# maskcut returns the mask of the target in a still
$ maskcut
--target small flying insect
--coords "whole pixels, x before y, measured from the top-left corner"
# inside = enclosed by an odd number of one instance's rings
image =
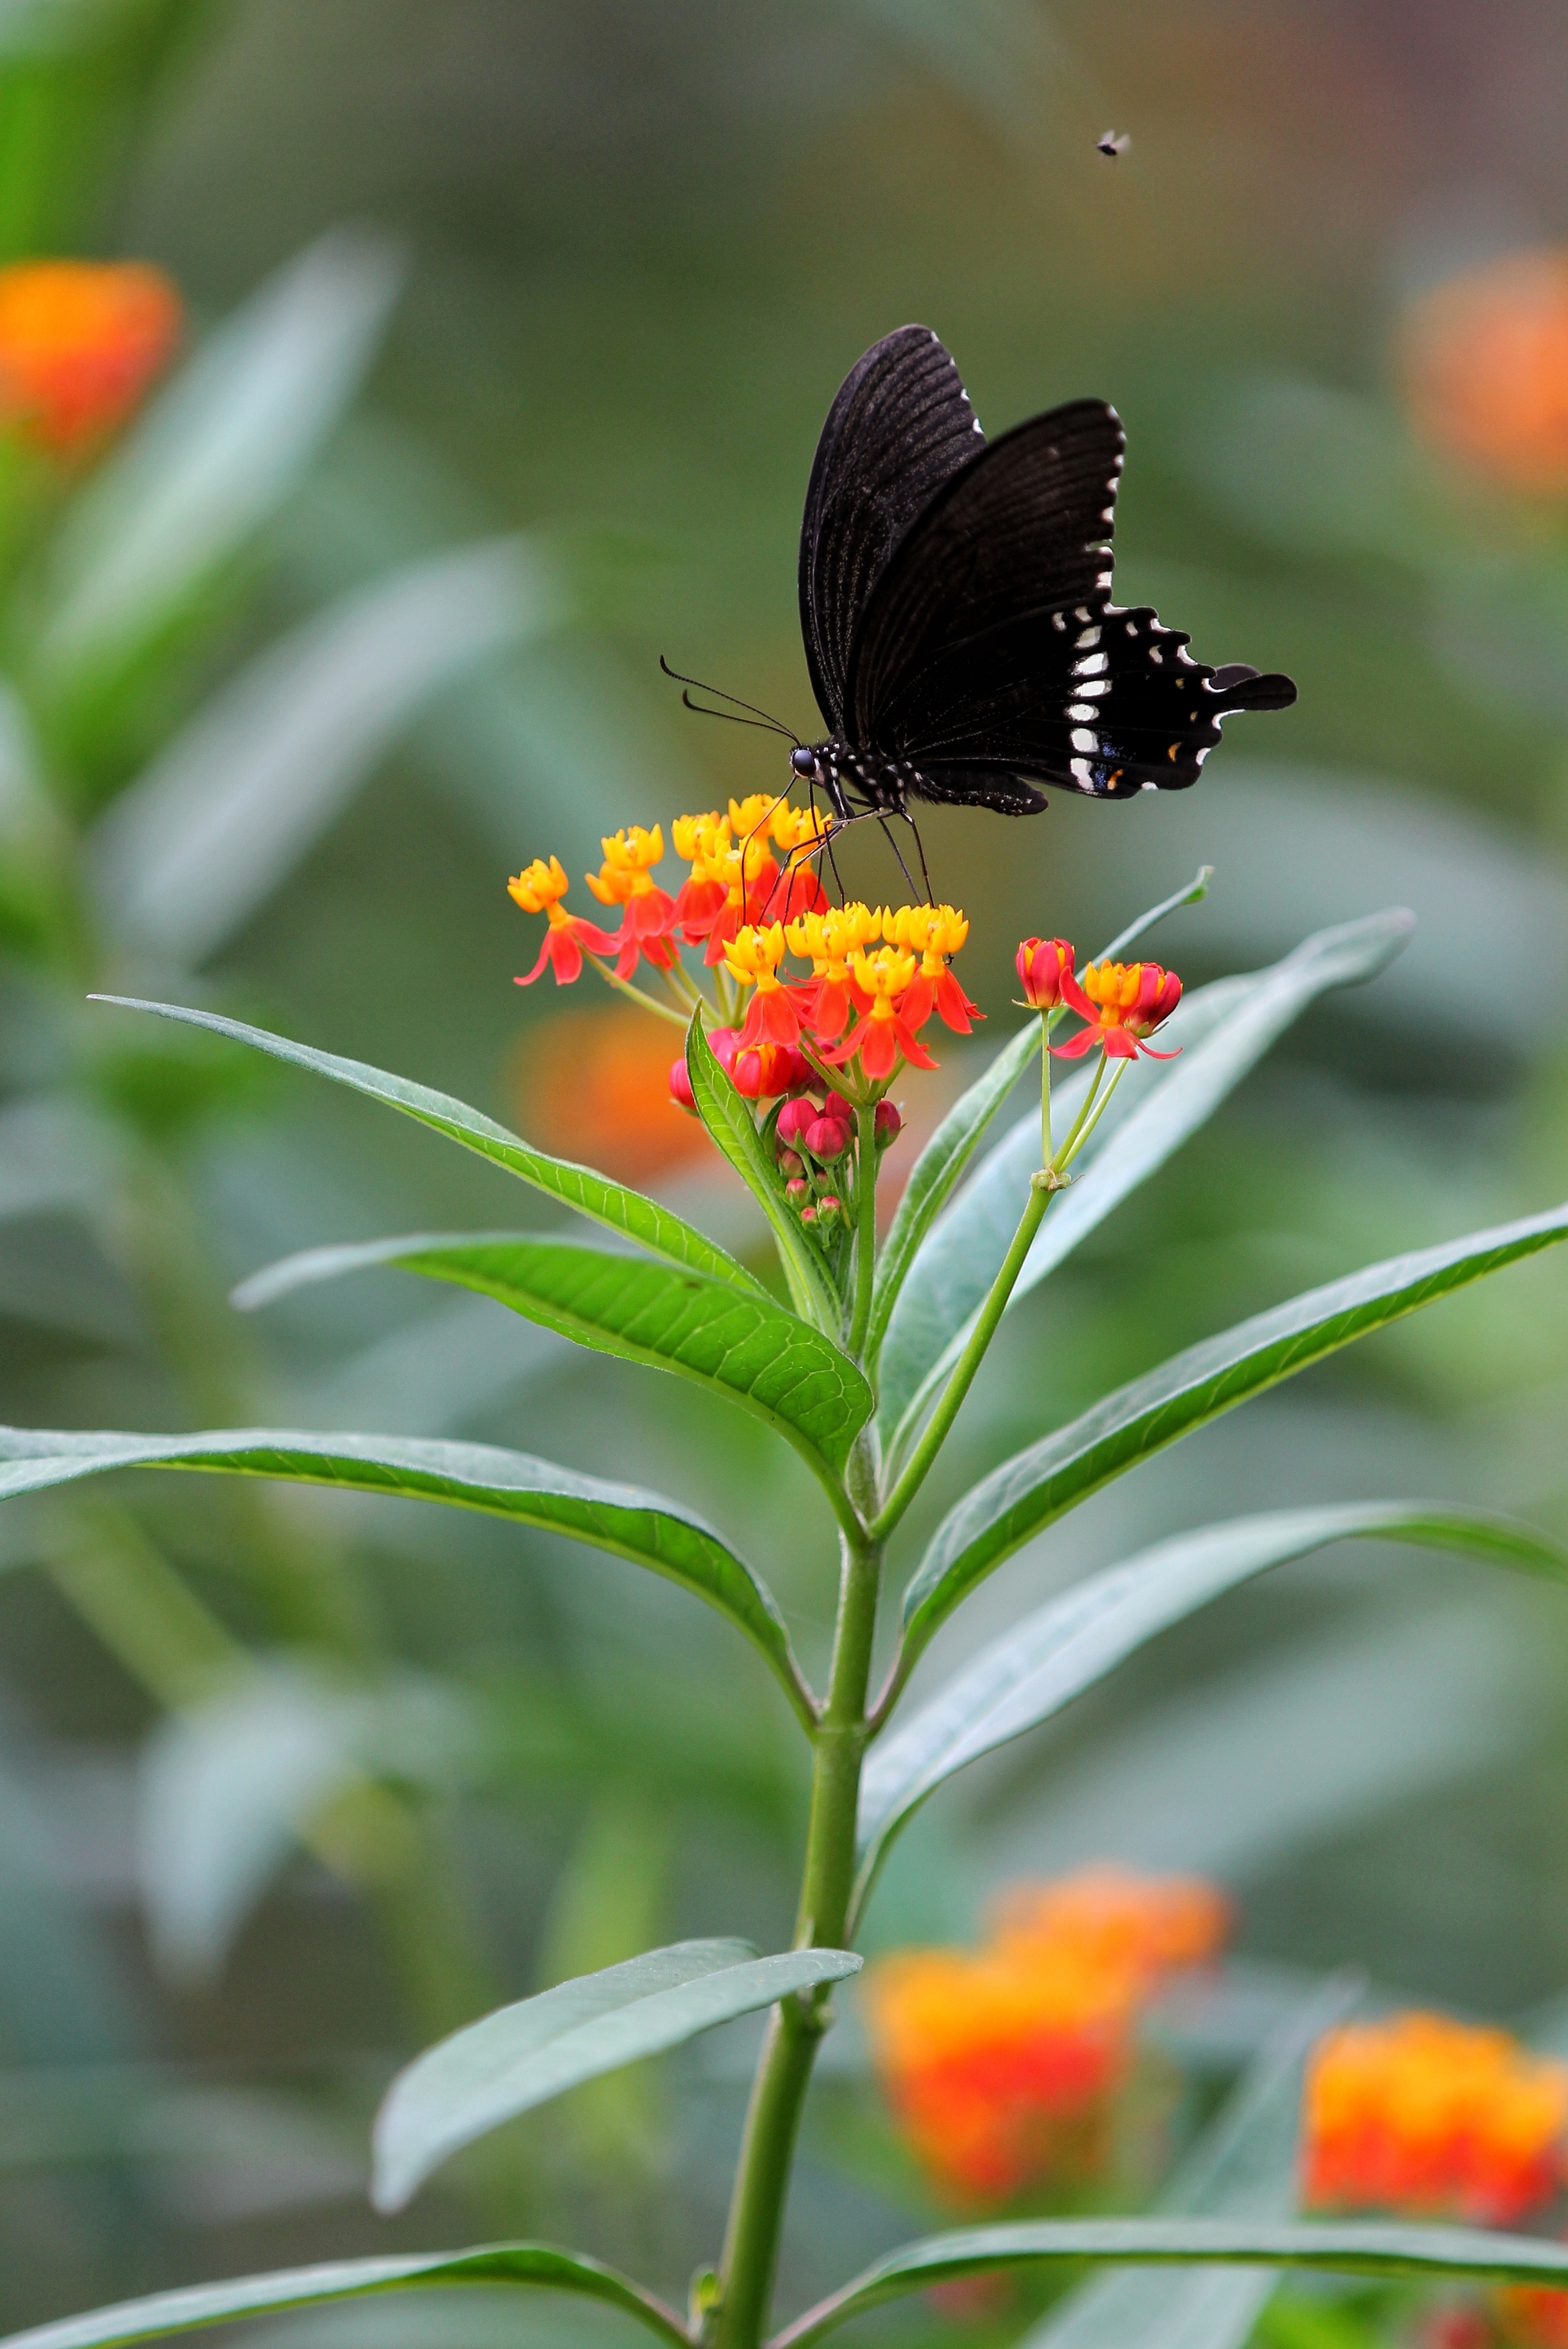
[[[1127,151],[1130,144],[1130,135],[1127,133],[1117,133],[1109,129],[1096,142],[1097,150],[1100,154],[1113,160]]]

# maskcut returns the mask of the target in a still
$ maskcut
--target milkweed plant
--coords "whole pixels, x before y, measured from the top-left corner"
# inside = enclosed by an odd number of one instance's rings
[[[839,1545],[837,1613],[826,1682],[809,1682],[765,1575],[777,1525],[758,1525],[753,1561],[678,1501],[487,1444],[248,1427],[181,1435],[7,1429],[0,1439],[4,1492],[16,1495],[129,1467],[198,1470],[420,1498],[566,1536],[681,1586],[759,1652],[810,1756],[810,1786],[793,1945],[769,1954],[732,1938],[661,1947],[503,2008],[439,2041],[395,2079],[374,2126],[374,2203],[397,2212],[460,2147],[573,2086],[748,2013],[767,2013],[723,2234],[680,2310],[590,2256],[533,2240],[342,2261],[165,2292],[19,2334],[10,2349],[85,2349],[360,2295],[463,2284],[574,2292],[617,2308],[668,2344],[803,2349],[878,2302],[1010,2270],[1070,2277],[1085,2263],[1184,2268],[1185,2275],[1107,2278],[1097,2340],[1137,2337],[1129,2285],[1202,2321],[1204,2342],[1243,2341],[1270,2274],[1292,2266],[1379,2278],[1486,2279],[1519,2291],[1568,2283],[1568,2246],[1507,2229],[1550,2188],[1568,2088],[1502,2044],[1428,2019],[1354,2033],[1344,1984],[1326,1986],[1241,2089],[1218,2146],[1152,2217],[1028,2218],[968,2225],[907,2244],[802,2313],[773,2307],[801,2109],[884,1857],[913,1814],[958,1770],[1044,1722],[1171,1625],[1269,1568],[1357,1537],[1454,1550],[1559,1580],[1568,1560],[1535,1531],[1494,1515],[1408,1499],[1281,1510],[1199,1527],[1071,1584],[917,1699],[910,1677],[935,1635],[1000,1563],[1130,1468],[1364,1335],[1568,1236],[1568,1206],[1370,1266],[1206,1339],[1030,1442],[949,1506],[918,1555],[905,1555],[905,1528],[1005,1315],[1206,1120],[1291,1021],[1325,991],[1373,978],[1406,943],[1411,917],[1398,909],[1314,936],[1274,967],[1185,993],[1175,973],[1130,953],[1164,915],[1204,894],[1207,870],[1088,959],[1059,934],[1018,943],[1015,1002],[980,1011],[955,971],[970,924],[949,905],[831,903],[820,875],[830,831],[812,811],[763,797],[672,823],[683,879],[665,889],[661,825],[606,838],[590,914],[567,911],[568,876],[555,857],[534,860],[509,884],[519,907],[546,925],[529,982],[597,975],[672,1022],[671,1112],[696,1117],[766,1217],[778,1263],[765,1277],[655,1197],[540,1150],[464,1102],[380,1070],[198,1009],[108,997],[118,1010],[187,1022],[343,1085],[438,1133],[605,1234],[422,1235],[308,1251],[252,1277],[236,1300],[251,1307],[366,1266],[398,1268],[472,1290],[588,1350],[678,1377],[760,1420],[806,1464]],[[1213,1893],[1168,1887],[1152,1907],[1099,1885],[1008,1910],[987,1951],[884,1964],[867,2004],[894,2109],[933,2173],[975,2193],[1019,2175],[1022,2140],[979,2110],[963,2066],[965,2023],[1019,2014],[1013,1990],[1070,1912],[1095,1928],[1060,1974],[1086,2030],[1108,2017],[1105,1918],[1133,1922],[1155,1968],[1212,1951],[1225,1922]],[[974,1032],[1002,1037],[914,1157],[895,1090],[922,1084],[944,1035]],[[1236,2147],[1270,2130],[1285,2153],[1269,2196],[1236,2189]],[[1388,2133],[1386,2112],[1416,2094],[1443,2142]],[[1291,2182],[1304,2095],[1313,2127],[1305,2220]],[[995,1140],[997,1116],[1018,1086],[1038,1096]],[[1106,2077],[1104,2034],[1081,2080]]]

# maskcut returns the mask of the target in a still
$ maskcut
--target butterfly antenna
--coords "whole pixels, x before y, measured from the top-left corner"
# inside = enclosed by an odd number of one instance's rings
[[[675,671],[661,653],[659,662],[662,671],[674,681],[713,694],[717,698],[733,704],[736,708],[751,712],[754,719],[761,721],[801,748],[800,740],[790,729],[758,707],[696,678]],[[683,700],[686,707],[695,709],[688,697],[683,693]],[[723,713],[699,710],[698,714],[719,715]]]
[[[787,730],[768,721],[740,717],[730,711],[710,709],[693,702],[689,691],[683,691],[682,700],[685,707],[695,714],[703,715],[754,728],[758,730],[768,730],[785,735],[786,739],[795,740]]]

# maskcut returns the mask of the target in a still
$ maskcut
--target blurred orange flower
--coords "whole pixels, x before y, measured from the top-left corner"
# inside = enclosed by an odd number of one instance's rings
[[[557,1154],[591,1164],[621,1180],[650,1180],[711,1156],[705,1127],[679,1113],[669,1094],[672,1048],[678,1050],[679,1036],[667,1023],[634,1005],[613,1004],[561,1012],[528,1030],[512,1063],[512,1092],[521,1132]]]
[[[995,1935],[980,1951],[909,1951],[883,1959],[867,1971],[866,1997],[873,2049],[883,2087],[901,2131],[938,2189],[963,2201],[1002,2202],[1035,2183],[1088,2178],[1103,2168],[1109,2153],[1112,2099],[1130,2069],[1139,2007],[1164,1972],[1213,1954],[1229,1925],[1229,1905],[1208,1885],[1138,1878],[1105,1868],[1045,1885],[1017,1887],[999,1903]]]
[[[1517,2285],[1499,2288],[1493,2298],[1503,2339],[1520,2344],[1520,2349],[1568,2349],[1568,2292],[1549,2287]]]
[[[1568,249],[1547,248],[1517,253],[1442,284],[1415,304],[1405,320],[1399,357],[1416,427],[1434,444],[1509,485],[1530,492],[1553,494],[1568,491]]]
[[[178,342],[182,315],[179,294],[164,274],[146,264],[37,260],[0,269],[0,419],[56,455],[72,454],[97,442],[126,419],[168,360]]]
[[[1563,2180],[1563,2138],[1568,2124],[1568,2067],[1535,2056],[1502,2030],[1465,2026],[1436,2013],[1408,2013],[1381,2023],[1344,2026],[1321,2040],[1309,2066],[1304,2114],[1305,2194],[1313,2205],[1379,2209],[1506,2227],[1551,2197]]]

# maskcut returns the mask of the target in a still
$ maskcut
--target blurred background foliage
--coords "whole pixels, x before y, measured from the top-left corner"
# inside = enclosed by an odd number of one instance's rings
[[[676,1386],[578,1357],[487,1304],[367,1276],[240,1321],[226,1288],[289,1247],[519,1217],[496,1178],[346,1098],[82,999],[88,987],[213,1004],[462,1094],[550,1144],[657,1184],[738,1245],[758,1237],[661,1094],[662,1037],[510,984],[535,948],[502,884],[536,852],[596,864],[598,833],[773,781],[768,745],[682,716],[656,654],[810,726],[793,569],[800,499],[820,417],[853,357],[906,316],[944,334],[989,430],[1081,391],[1112,398],[1130,428],[1116,579],[1222,658],[1292,671],[1298,707],[1237,728],[1196,792],[1107,810],[1057,797],[1037,823],[934,814],[925,837],[939,892],[974,917],[964,977],[1005,1031],[1019,934],[1100,938],[1210,861],[1215,886],[1156,942],[1189,982],[1275,957],[1310,928],[1405,901],[1421,927],[1390,974],[1315,1011],[1214,1124],[1010,1321],[959,1428],[954,1482],[1193,1337],[1339,1270],[1560,1196],[1568,1114],[1561,1009],[1568,953],[1568,338],[1528,332],[1541,287],[1444,311],[1450,281],[1568,235],[1568,57],[1550,0],[1417,8],[1405,0],[6,0],[0,7],[0,256],[137,257],[167,270],[189,307],[184,348],[112,448],[5,455],[0,616],[0,1414],[25,1423],[153,1427],[253,1421],[484,1437],[668,1488],[731,1532],[787,1601],[809,1665],[827,1632],[832,1546],[789,1457]],[[0,1526],[0,2323],[212,2271],[491,2231],[562,2235],[675,2293],[717,2243],[751,2044],[745,2026],[532,2116],[390,2224],[365,2206],[365,2118],[400,2057],[488,2002],[687,1934],[788,1940],[802,1777],[774,1691],[701,1609],[613,1561],[414,1506],[146,1479]],[[1560,1609],[1460,1568],[1367,1549],[1279,1574],[1176,1631],[1055,1726],[957,1783],[904,1838],[872,1921],[879,1943],[969,1935],[997,1885],[1099,1857],[1209,1872],[1239,1905],[1233,2010],[1202,2044],[1221,2071],[1295,1975],[1354,1960],[1397,1992],[1519,2018],[1568,1982],[1568,1764]],[[1501,1505],[1566,1531],[1564,1276],[1547,1258],[1392,1332],[1140,1471],[995,1576],[924,1669],[939,1672],[1051,1587],[1205,1516],[1399,1490]],[[930,2214],[868,2088],[852,2014],[812,2107],[783,2287],[794,2304]],[[296,2321],[284,2344],[483,2344],[501,2321],[480,2302]],[[507,2339],[584,2339],[594,2321],[539,2310]],[[907,1106],[917,1123],[962,1081],[959,1050]]]

